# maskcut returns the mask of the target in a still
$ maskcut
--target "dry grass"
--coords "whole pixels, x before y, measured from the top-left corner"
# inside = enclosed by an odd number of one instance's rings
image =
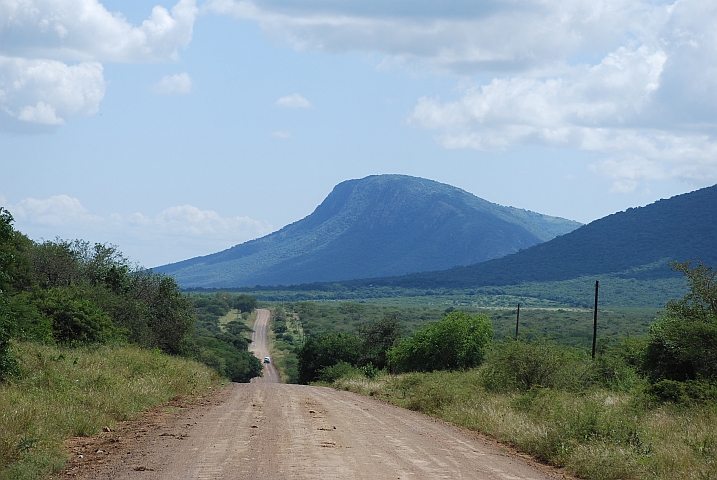
[[[61,446],[64,439],[73,436],[89,436],[97,433],[105,426],[113,426],[116,422],[132,418],[147,408],[164,403],[177,396],[194,396],[220,383],[218,376],[208,368],[197,363],[133,347],[110,346],[69,349],[20,342],[14,349],[21,362],[21,374],[0,386],[0,479],[29,479],[42,478],[62,469],[67,457]]]

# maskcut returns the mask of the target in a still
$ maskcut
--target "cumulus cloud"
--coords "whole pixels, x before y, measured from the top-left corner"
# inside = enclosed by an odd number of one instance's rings
[[[56,195],[46,199],[42,199],[28,198],[21,200],[18,204],[9,206],[8,208],[18,222],[27,222],[45,226],[87,225],[89,223],[99,221],[100,217],[90,215],[86,208],[82,206],[79,200],[65,195]]]
[[[211,210],[203,210],[191,205],[169,207],[153,218],[137,213],[127,216],[115,214],[110,217],[111,221],[118,227],[130,226],[139,227],[143,229],[150,228],[154,230],[156,234],[164,236],[176,236],[207,237],[232,241],[239,243],[236,239],[267,230],[267,225],[263,222],[240,216],[232,217],[223,217]]]
[[[57,195],[44,199],[26,198],[16,204],[5,206],[15,218],[18,229],[34,238],[82,238],[90,241],[122,245],[125,254],[147,266],[154,266],[218,251],[270,232],[272,228],[267,223],[244,216],[224,217],[216,212],[188,205],[170,207],[153,216],[137,212],[132,214],[114,214],[103,216],[90,213],[77,198],[66,195]],[[171,250],[165,247],[172,245]]]
[[[281,107],[292,108],[311,108],[312,105],[307,99],[296,93],[291,95],[290,95],[279,98],[274,104]]]
[[[182,73],[169,76],[164,76],[158,83],[154,85],[154,89],[155,93],[167,95],[184,95],[190,93],[192,86],[192,81],[190,77],[187,73]]]
[[[54,60],[34,60],[0,56],[0,108],[7,116],[25,122],[49,126],[63,125],[69,116],[88,116],[97,112],[105,91],[105,84],[102,65],[96,62],[84,62],[70,66]]]
[[[567,67],[558,75],[545,78],[529,75],[495,78],[488,84],[472,86],[464,90],[458,100],[443,102],[438,98],[421,97],[408,120],[410,125],[440,132],[436,139],[446,148],[465,148],[493,151],[523,144],[534,144],[574,149],[604,154],[605,158],[594,165],[594,171],[614,180],[614,192],[631,192],[642,182],[675,178],[703,186],[717,181],[717,143],[713,126],[703,127],[681,123],[671,111],[670,102],[661,101],[664,94],[660,91],[666,70],[674,68],[670,54],[664,49],[652,50],[643,45],[633,50],[621,47],[605,56],[599,64]]]
[[[441,129],[445,131],[442,141],[447,148],[473,148],[485,150],[494,150],[517,144],[539,142],[555,146],[565,146],[599,150],[607,147],[602,143],[610,140],[605,135],[591,134],[593,128],[626,127],[638,122],[652,95],[659,86],[659,78],[665,62],[665,55],[663,51],[652,52],[642,47],[633,51],[621,48],[605,57],[601,63],[592,67],[584,65],[571,68],[561,76],[549,78],[513,77],[494,79],[488,84],[467,88],[460,100],[442,103],[436,98],[421,98],[409,120],[411,124],[429,129]]]
[[[194,22],[198,11],[194,0],[180,0],[170,11],[161,6],[154,6],[148,19],[139,26],[132,26],[120,13],[111,13],[97,0],[1,0],[0,5],[0,50],[8,55],[26,58],[41,58],[68,61],[146,62],[178,58],[178,48],[188,45],[191,40]]]
[[[70,117],[92,115],[97,112],[105,91],[102,62],[152,62],[176,59],[180,48],[186,46],[191,40],[194,22],[198,13],[195,0],[180,0],[170,11],[161,6],[153,7],[148,19],[138,26],[132,26],[120,13],[111,13],[97,0],[0,0],[0,129],[30,132],[44,131],[65,124]],[[183,93],[183,78],[175,79],[173,93]]]
[[[257,21],[270,36],[286,41],[299,49],[315,49],[334,52],[369,51],[386,54],[406,60],[427,60],[436,67],[460,73],[491,71],[517,71],[564,59],[570,55],[610,51],[630,39],[651,36],[650,26],[664,17],[669,6],[631,0],[575,1],[545,0],[474,1],[460,0],[441,2],[388,2],[352,0],[341,2],[322,0],[307,2],[293,2],[286,0],[211,0],[205,7],[216,12]]]

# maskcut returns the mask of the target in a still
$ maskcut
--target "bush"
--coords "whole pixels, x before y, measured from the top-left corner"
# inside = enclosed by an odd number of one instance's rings
[[[666,380],[662,380],[652,384],[647,392],[662,401],[666,401],[675,403],[686,404],[697,402],[713,402],[717,401],[717,386],[710,382],[693,380],[682,381]]]
[[[342,362],[352,365],[356,364],[359,358],[361,342],[357,336],[350,334],[338,333],[322,335],[316,338],[308,338],[304,344],[297,352],[299,376],[298,383],[305,384],[318,380],[322,372],[326,367],[330,367]]]
[[[495,391],[526,391],[536,388],[555,388],[576,390],[589,383],[592,375],[590,360],[585,353],[566,347],[560,346],[553,342],[545,340],[540,340],[535,342],[513,341],[507,341],[494,346],[491,350],[485,363],[482,374],[486,388]]]
[[[83,298],[77,290],[70,288],[53,288],[40,294],[39,309],[44,315],[51,319],[52,330],[55,341],[61,344],[72,345],[80,345],[96,343],[103,344],[121,337],[121,333],[114,325],[109,315],[93,303]]]
[[[673,269],[683,272],[686,276],[691,292],[681,300],[667,302],[665,315],[650,328],[648,344],[644,354],[643,368],[650,378],[652,382],[656,384],[664,380],[671,380],[681,382],[699,380],[717,382],[717,297],[717,273],[710,267],[705,267],[701,263],[690,269],[690,261],[682,264],[672,263]]]
[[[361,374],[357,369],[347,362],[340,362],[334,365],[322,368],[317,378],[317,380],[321,382],[332,383],[342,377],[354,374],[354,375]]]
[[[492,339],[493,331],[489,317],[483,314],[473,315],[459,311],[453,311],[444,317],[441,321],[429,324],[419,330],[411,337],[399,340],[394,347],[387,352],[388,364],[395,372],[408,372],[412,371],[427,372],[438,370],[454,370],[465,369],[477,366],[483,361],[486,348]]]

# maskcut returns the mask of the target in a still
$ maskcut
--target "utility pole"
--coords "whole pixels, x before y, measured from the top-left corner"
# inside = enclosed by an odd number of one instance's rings
[[[520,303],[518,303],[517,308],[516,323],[515,336],[515,340],[518,340],[519,319],[520,313]]]
[[[598,301],[599,281],[595,281],[595,288],[594,311],[594,326],[593,333],[592,354],[592,358],[595,359],[596,349],[597,328],[598,316]]]

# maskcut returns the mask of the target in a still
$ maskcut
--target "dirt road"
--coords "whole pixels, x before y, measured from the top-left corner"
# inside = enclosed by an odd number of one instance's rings
[[[270,311],[265,309],[258,309],[252,337],[252,343],[250,349],[261,361],[266,357],[270,356],[268,340],[268,326],[270,318]],[[256,377],[251,380],[251,383],[280,383],[280,377],[273,363],[264,363],[263,373],[263,377]]]
[[[184,410],[165,422],[154,422],[131,446],[120,447],[103,466],[90,470],[78,468],[80,478],[111,479],[212,479],[439,479],[537,479],[560,478],[551,471],[507,452],[481,436],[461,430],[426,416],[358,395],[326,388],[272,383],[271,366],[267,366],[268,375],[259,382],[247,384],[231,384],[204,405]],[[254,352],[262,358],[267,355],[265,322],[269,313],[260,312],[256,327]]]

